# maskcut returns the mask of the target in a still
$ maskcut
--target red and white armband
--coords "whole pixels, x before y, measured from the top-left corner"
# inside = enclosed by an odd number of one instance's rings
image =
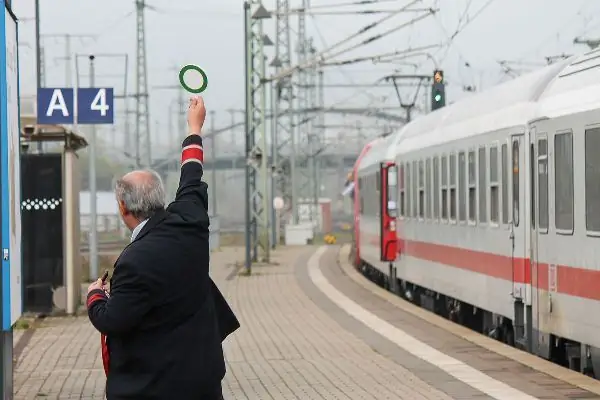
[[[184,165],[189,162],[195,162],[203,164],[203,158],[204,154],[203,150],[202,141],[200,137],[190,140],[188,140],[192,137],[188,137],[184,142],[181,159],[181,164]]]

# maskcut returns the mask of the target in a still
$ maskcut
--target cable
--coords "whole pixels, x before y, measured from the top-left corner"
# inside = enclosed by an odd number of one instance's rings
[[[322,61],[325,55],[333,50],[363,34],[373,29],[384,22],[391,19],[402,12],[409,7],[420,1],[421,0],[413,0],[408,4],[395,12],[363,27],[353,34],[340,41],[339,41],[318,53],[314,57],[303,64],[294,66],[280,73],[265,79],[268,81],[277,80],[289,76],[295,71],[311,66],[318,61]],[[340,52],[336,55],[342,54]]]
[[[342,3],[330,4],[311,5],[308,10],[312,10],[316,9],[336,7],[349,6],[358,6],[376,4],[395,2],[398,2],[398,0],[360,0],[358,1],[354,1]],[[303,8],[292,9],[295,10],[300,10]]]
[[[317,20],[318,19],[311,15],[311,19],[313,23],[313,25],[322,44],[325,48],[329,47],[329,46],[323,35],[321,30],[318,25]],[[353,78],[348,75],[344,68],[339,68],[339,70],[349,83],[353,84],[357,84],[356,83]],[[368,97],[372,97],[372,96],[368,91],[364,91],[366,92],[362,92]]]
[[[374,55],[371,56],[359,57],[352,59],[343,60],[337,61],[333,61],[321,64],[322,65],[345,65],[357,63],[367,61],[373,61],[374,64],[380,61],[385,61],[384,58],[397,56],[401,56],[400,59],[404,59],[412,56],[414,52],[421,52],[425,50],[433,48],[438,47],[438,45],[427,45],[422,47],[410,48],[410,47],[404,50],[402,50]]]

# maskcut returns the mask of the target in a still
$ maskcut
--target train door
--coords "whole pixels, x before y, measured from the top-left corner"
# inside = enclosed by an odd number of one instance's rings
[[[512,212],[511,213],[512,218],[509,223],[511,247],[512,277],[513,289],[512,294],[515,300],[519,300],[527,304],[530,300],[527,295],[526,285],[528,273],[526,246],[528,240],[527,223],[524,218],[525,212],[525,187],[526,169],[524,168],[526,159],[524,148],[524,134],[516,134],[511,136],[511,148],[509,157],[511,166],[509,178],[511,198],[509,200]]]
[[[397,206],[397,189],[398,179],[397,166],[392,163],[381,163],[379,172],[381,177],[380,194],[380,250],[380,261],[392,263],[396,260],[397,252],[396,220],[398,211]]]
[[[532,282],[537,282],[538,276],[538,265],[539,231],[542,224],[540,220],[539,202],[540,190],[539,173],[544,169],[544,165],[539,163],[540,155],[548,155],[543,143],[538,141],[537,130],[535,126],[530,126],[529,131],[529,182],[528,186],[529,202],[529,222],[530,226],[529,245],[529,250],[528,254],[530,271],[529,276],[529,281],[526,286],[527,292],[528,304],[531,310],[526,314],[527,318],[528,335],[531,339],[528,342],[531,350],[537,350],[536,342],[538,342],[533,335],[533,331],[538,331],[537,327],[539,319],[539,301],[537,287],[532,286]]]

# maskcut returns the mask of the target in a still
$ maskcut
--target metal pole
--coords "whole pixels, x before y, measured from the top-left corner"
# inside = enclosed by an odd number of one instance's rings
[[[67,34],[65,36],[65,61],[66,59],[65,66],[65,81],[66,85],[69,85],[71,81],[71,35]]]
[[[321,158],[320,153],[325,143],[324,112],[324,73],[322,69],[317,71],[318,79],[317,106],[320,110],[317,115],[317,123],[322,127],[316,128],[313,125],[316,141],[315,153],[313,155],[314,164],[313,177],[314,183],[313,193],[317,216],[322,215],[319,210],[320,206],[319,202],[321,187]],[[321,229],[323,229],[323,218],[321,218]],[[321,232],[325,234],[329,232]]]
[[[244,48],[245,52],[244,56],[245,72],[245,142],[245,156],[248,157],[252,144],[249,140],[250,121],[252,114],[251,82],[252,76],[251,51],[249,43],[250,37],[250,4],[246,0],[244,3]],[[245,264],[246,272],[250,275],[252,267],[252,248],[251,215],[251,205],[252,201],[251,197],[250,178],[252,167],[246,163],[245,170],[245,196],[246,200],[245,215],[246,234],[245,237]]]
[[[261,141],[259,145],[262,150],[262,154],[260,171],[262,191],[262,204],[263,224],[260,236],[260,241],[262,241],[262,248],[264,252],[264,262],[270,262],[270,247],[269,230],[270,211],[272,204],[270,193],[270,175],[268,172],[269,153],[267,145],[267,134],[265,112],[266,114],[268,87],[264,82],[261,91],[261,99],[260,106],[262,111],[260,117]],[[264,44],[261,44],[261,49],[260,53],[261,61],[261,76],[266,77],[266,57],[264,54]],[[261,20],[261,38],[263,37],[262,22]]]
[[[131,136],[129,119],[130,113],[129,107],[128,84],[128,73],[129,69],[128,54],[125,54],[125,62],[124,85],[124,92],[123,90],[124,100],[125,117],[124,124],[125,124],[124,129],[124,147],[129,154],[131,151]]]
[[[231,123],[229,124],[232,126],[231,130],[230,141],[230,145],[233,149],[233,147],[235,143],[235,127],[234,129],[235,123],[235,114],[236,110],[229,109],[228,111],[230,114]]]
[[[179,131],[178,135],[182,135],[186,135],[186,130],[185,125],[186,127],[185,112],[185,105],[184,94],[180,87],[178,93],[178,107],[177,118]],[[182,137],[180,136],[177,138]]]
[[[211,182],[212,190],[211,203],[212,215],[217,217],[217,178],[216,155],[216,140],[217,136],[214,135],[215,129],[215,117],[216,111],[212,110],[210,112],[211,123],[211,127],[210,129],[213,134],[211,138],[210,158],[211,162]]]
[[[97,213],[96,170],[96,126],[91,124],[90,129],[89,156],[89,180],[90,202],[90,221],[89,244],[90,248],[89,257],[89,265],[90,279],[95,279],[99,276],[98,267],[97,229]],[[94,55],[89,55],[90,88],[95,86],[95,80]]]
[[[271,155],[272,159],[271,164],[271,180],[271,192],[269,208],[271,209],[271,218],[272,240],[271,247],[275,249],[278,243],[278,226],[277,211],[274,206],[274,199],[276,195],[276,183],[275,174],[279,162],[278,157],[278,109],[276,106],[278,99],[276,98],[277,94],[276,86],[273,82],[269,82],[269,88],[271,109],[273,113],[273,117],[271,120]]]
[[[40,25],[40,0],[35,0],[35,29],[36,63],[36,82],[37,92],[42,86],[42,81],[41,83],[42,75],[42,61],[41,48]],[[43,148],[43,144],[41,141],[37,143],[37,150],[40,154]]]

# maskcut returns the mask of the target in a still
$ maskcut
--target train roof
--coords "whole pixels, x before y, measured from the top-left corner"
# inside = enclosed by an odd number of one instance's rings
[[[385,137],[381,137],[372,142],[370,150],[359,160],[358,171],[363,170],[381,162],[386,160],[393,161],[394,159],[395,153],[391,151],[392,147],[391,147],[400,131],[396,131],[396,132]]]
[[[569,63],[557,76],[546,89],[540,98],[539,105],[539,118],[553,118],[563,115],[577,113],[600,108],[600,48],[576,57],[571,58]]]
[[[549,85],[572,60],[564,60],[541,69],[514,79],[435,111],[408,124],[401,129],[401,134],[397,136],[397,152],[403,153],[417,149],[434,146],[439,144],[446,143],[487,132],[495,131],[509,127],[523,125],[538,115],[537,101]]]
[[[366,143],[361,151],[354,165],[354,171],[356,172],[361,169],[361,165],[364,165],[364,159],[369,157],[369,154],[372,154],[372,151],[383,138],[382,137],[378,137]]]

